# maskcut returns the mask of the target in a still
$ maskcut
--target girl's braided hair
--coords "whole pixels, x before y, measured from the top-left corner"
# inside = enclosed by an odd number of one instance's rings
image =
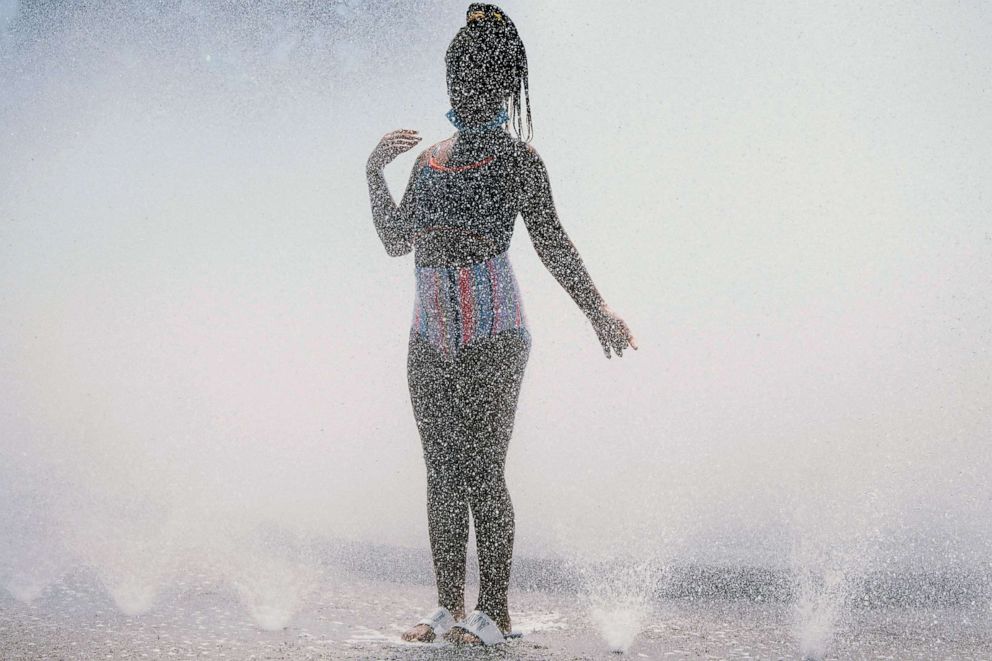
[[[472,3],[467,10],[466,25],[460,29],[451,42],[445,57],[449,87],[454,82],[467,86],[473,95],[495,95],[506,104],[510,120],[518,136],[528,142],[533,133],[529,94],[527,57],[524,46],[515,26],[508,16],[496,4]]]

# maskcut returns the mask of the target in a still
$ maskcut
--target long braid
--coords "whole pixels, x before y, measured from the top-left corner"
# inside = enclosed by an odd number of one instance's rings
[[[523,138],[522,125],[515,128],[519,137],[527,142],[529,142],[533,136],[533,131],[531,109],[529,95],[529,87],[526,57],[524,54],[524,66],[522,76],[522,85],[524,94],[527,126],[527,137]],[[519,89],[516,93],[516,103],[519,108],[520,95],[519,97]]]

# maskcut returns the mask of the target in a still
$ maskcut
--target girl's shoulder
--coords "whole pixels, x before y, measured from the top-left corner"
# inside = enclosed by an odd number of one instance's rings
[[[518,168],[521,172],[528,173],[544,168],[543,160],[534,146],[530,143],[516,137],[513,138],[512,152]]]
[[[518,157],[525,160],[534,161],[541,161],[540,157],[535,147],[530,143],[516,136],[510,136],[511,144],[511,151]]]
[[[454,135],[427,147],[419,154],[416,162],[415,169],[420,169],[427,166],[432,158],[441,160],[447,156],[454,142]]]
[[[507,135],[506,142],[495,146],[492,157],[501,160],[508,157],[518,169],[526,170],[542,164],[541,158],[533,145],[515,136]],[[449,157],[456,144],[457,134],[426,147],[418,156],[415,167],[418,170],[433,164],[441,166],[448,163]]]
[[[440,141],[428,147],[421,152],[416,161],[415,169],[419,170],[426,167],[431,164],[443,164],[447,162],[455,142],[455,135],[446,139]]]

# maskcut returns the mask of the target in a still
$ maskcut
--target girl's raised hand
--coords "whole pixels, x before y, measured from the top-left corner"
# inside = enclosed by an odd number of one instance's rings
[[[417,145],[422,139],[416,130],[401,129],[390,132],[383,136],[368,158],[367,169],[381,169],[398,156]]]

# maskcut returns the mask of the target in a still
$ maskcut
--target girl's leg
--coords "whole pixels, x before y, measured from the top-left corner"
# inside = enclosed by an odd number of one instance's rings
[[[513,427],[519,392],[530,349],[530,337],[525,328],[501,333],[467,349],[459,370],[460,396],[458,400],[464,432],[465,473],[468,489],[468,499],[475,524],[480,570],[480,590],[477,608],[493,618],[506,632],[510,626],[507,595],[512,559],[514,532],[514,514],[504,475],[505,460]]]
[[[429,533],[438,591],[438,603],[457,617],[464,612],[464,588],[466,568],[466,550],[469,527],[469,500],[464,478],[463,457],[456,410],[450,383],[450,367],[426,341],[414,335],[410,340],[408,358],[408,381],[412,405],[421,439],[427,471]]]

